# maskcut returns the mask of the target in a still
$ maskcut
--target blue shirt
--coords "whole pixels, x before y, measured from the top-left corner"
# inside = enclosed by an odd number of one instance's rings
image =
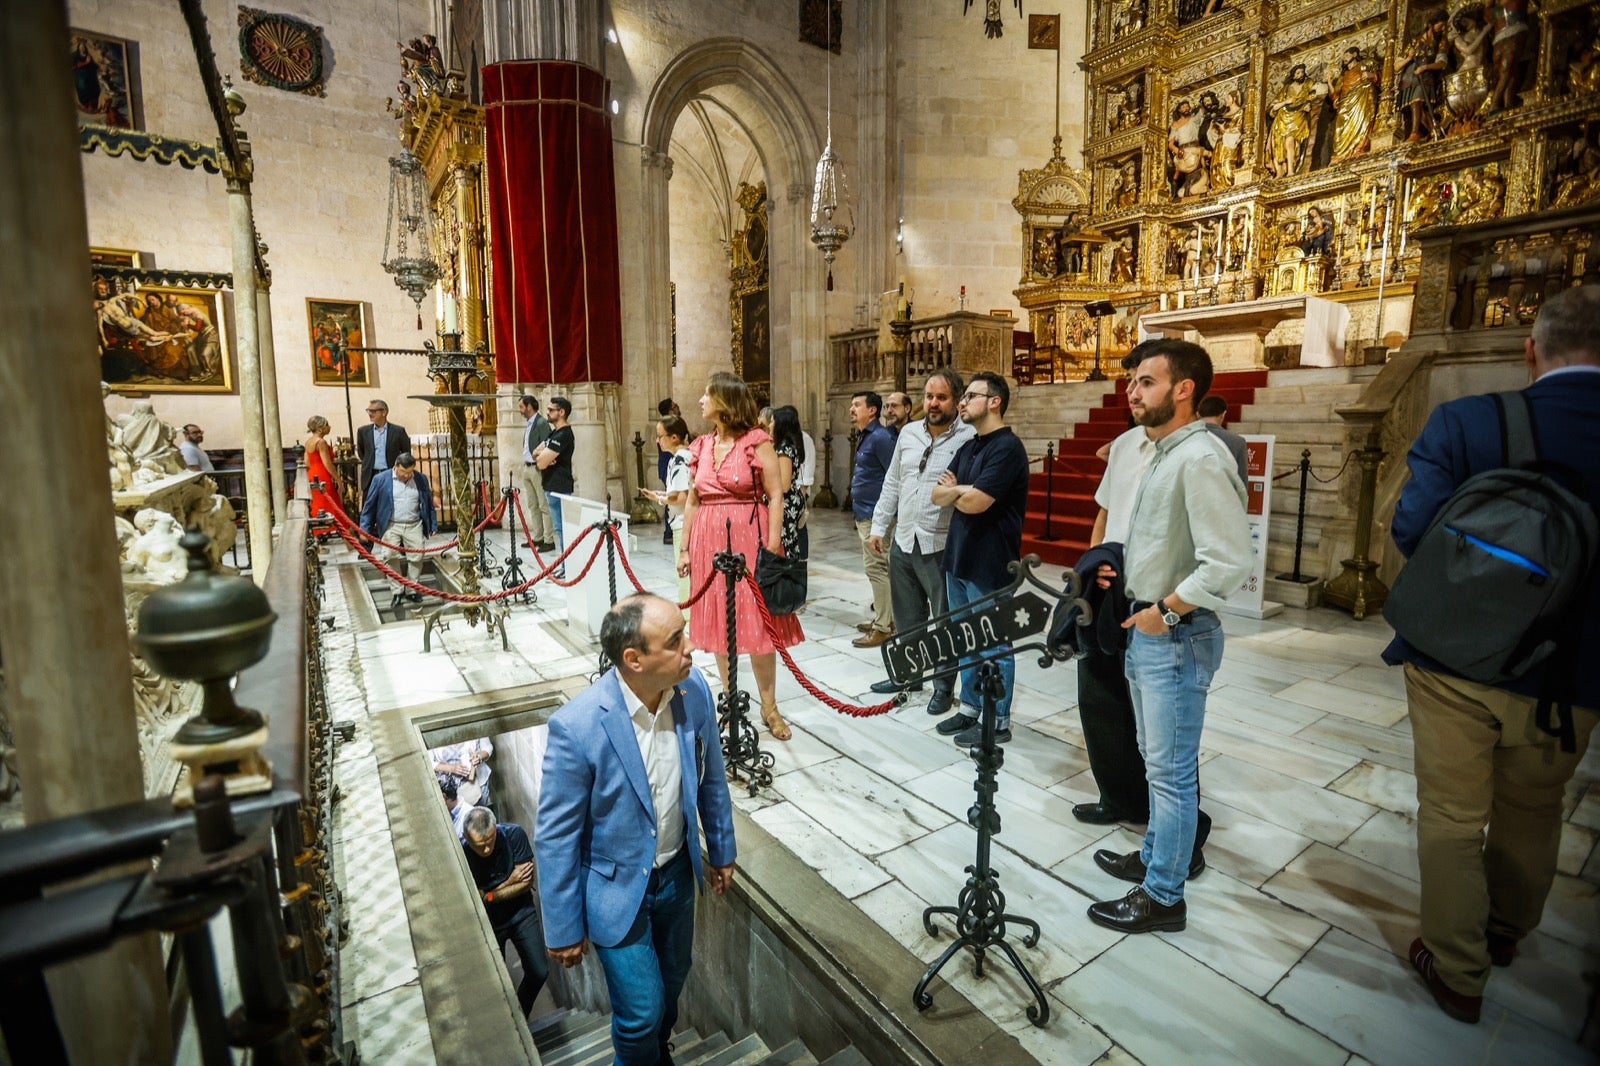
[[[1021,536],[1031,474],[1024,444],[1008,426],[989,433],[972,438],[957,452],[949,468],[955,473],[958,484],[968,485],[993,497],[994,503],[984,512],[968,514],[956,507],[952,516],[943,559],[944,571],[990,592],[1006,585],[1013,579],[1006,565],[1020,557]]]
[[[383,427],[373,426],[373,469],[375,473],[389,468],[386,453],[386,441],[388,429],[387,422]]]
[[[850,489],[853,514],[856,521],[866,521],[871,519],[892,459],[896,434],[882,425],[876,418],[868,423],[858,442]]]

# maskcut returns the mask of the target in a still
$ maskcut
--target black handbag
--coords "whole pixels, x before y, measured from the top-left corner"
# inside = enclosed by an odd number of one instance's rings
[[[756,580],[771,616],[794,614],[806,602],[808,585],[806,559],[794,556],[778,556],[761,545],[758,549]]]

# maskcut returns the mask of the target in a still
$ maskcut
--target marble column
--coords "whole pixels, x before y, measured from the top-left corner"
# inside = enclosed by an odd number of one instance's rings
[[[239,387],[243,422],[245,487],[248,510],[249,557],[253,578],[258,585],[263,584],[271,556],[272,538],[271,480],[269,472],[258,339],[257,290],[254,263],[254,231],[248,178],[242,180],[230,174],[227,183],[233,263]]]
[[[77,132],[59,61],[68,48],[65,4],[59,0],[0,6],[0,153],[24,161],[0,187],[0,230],[8,235],[0,279],[10,297],[11,319],[0,341],[0,455],[38,457],[40,442],[49,441],[49,475],[7,478],[5,507],[14,529],[0,558],[0,647],[4,652],[10,717],[18,751],[25,818],[33,823],[144,798],[108,465],[105,416],[98,388],[94,315],[89,292],[88,240]],[[103,1063],[171,1062],[166,986],[157,936],[130,938],[86,959],[52,968],[47,982],[71,1061]]]
[[[283,441],[276,372],[269,288],[263,278],[256,297],[259,358],[263,420],[274,526],[286,516],[286,499],[290,486],[286,481],[283,460]],[[265,254],[264,244],[260,250]]]

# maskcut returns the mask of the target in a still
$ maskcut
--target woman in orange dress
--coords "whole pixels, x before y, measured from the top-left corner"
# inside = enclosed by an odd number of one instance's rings
[[[323,489],[312,488],[310,516],[315,518],[329,513],[328,500],[343,509],[336,479],[333,451],[326,439],[331,429],[329,421],[324,416],[314,415],[307,421],[307,428],[310,434],[304,443],[309,480],[322,482]]]
[[[769,435],[756,427],[757,407],[744,381],[734,373],[714,373],[700,401],[701,411],[713,430],[694,440],[690,465],[692,481],[684,511],[678,556],[679,575],[689,574],[691,587],[697,590],[714,571],[714,555],[728,549],[730,534],[733,553],[742,553],[752,573],[760,545],[782,556],[782,506],[769,508],[766,502],[783,500],[777,455]],[[795,615],[774,616],[775,633],[769,634],[761,620],[753,589],[741,580],[736,590],[737,654],[748,654],[762,705],[762,720],[775,740],[787,741],[792,734],[778,709],[775,693],[776,647],[789,647],[805,639]],[[728,642],[724,580],[715,580],[707,594],[690,608],[690,636],[695,645],[716,653],[723,684],[727,682]]]

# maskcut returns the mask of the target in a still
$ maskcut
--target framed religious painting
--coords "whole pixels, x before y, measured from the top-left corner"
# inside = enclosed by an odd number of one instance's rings
[[[69,31],[69,47],[73,94],[79,124],[134,130],[140,129],[141,116],[136,65],[138,45],[125,39],[74,29]]]
[[[114,391],[149,393],[228,393],[233,391],[223,295],[217,290],[149,285],[126,288],[101,276],[92,281],[96,316],[101,377]]]
[[[127,268],[138,268],[143,265],[141,255],[138,251],[133,250],[98,247],[90,247],[91,269],[102,267]]]
[[[364,303],[350,300],[319,298],[306,299],[313,385],[342,386],[348,373],[349,385],[366,387],[372,384],[371,365],[363,353],[349,350],[368,345],[368,333],[365,327]]]

